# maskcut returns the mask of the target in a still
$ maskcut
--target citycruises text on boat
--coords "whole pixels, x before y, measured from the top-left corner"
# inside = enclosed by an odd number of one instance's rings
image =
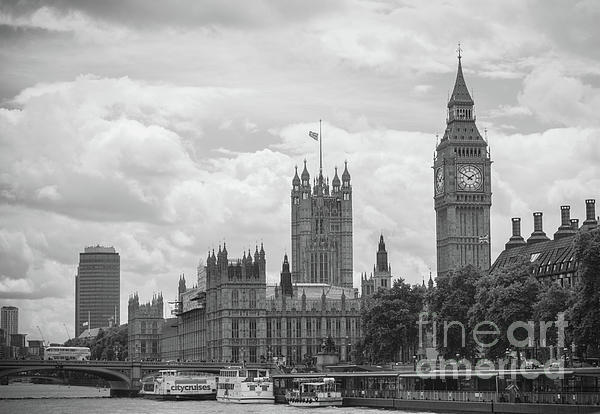
[[[216,378],[214,374],[201,373],[188,371],[166,370],[160,370],[157,375],[151,375],[142,379],[142,387],[139,394],[148,398],[176,400],[201,399],[216,399],[217,387]]]

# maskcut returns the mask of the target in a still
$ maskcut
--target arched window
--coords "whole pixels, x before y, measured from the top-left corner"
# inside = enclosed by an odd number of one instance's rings
[[[235,308],[239,307],[239,293],[237,290],[233,290],[232,293],[232,307]]]

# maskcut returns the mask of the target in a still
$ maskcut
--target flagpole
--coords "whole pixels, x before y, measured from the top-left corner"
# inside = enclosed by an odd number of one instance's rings
[[[320,152],[320,171],[322,174],[322,130],[321,125],[322,121],[320,119],[319,124],[319,134]]]
[[[88,311],[88,337],[92,336],[91,335],[90,318],[90,311]]]

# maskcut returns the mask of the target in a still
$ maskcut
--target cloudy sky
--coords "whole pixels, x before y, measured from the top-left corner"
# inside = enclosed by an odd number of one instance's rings
[[[38,324],[48,340],[63,342],[74,330],[74,283],[79,253],[90,244],[114,245],[121,255],[121,321],[126,320],[127,295],[137,290],[144,301],[161,290],[167,300],[174,298],[179,273],[193,281],[198,261],[225,240],[231,257],[264,242],[269,281],[277,280],[283,253],[290,248],[290,187],[294,169],[306,157],[312,175],[318,168],[318,145],[306,135],[323,118],[324,167],[329,175],[347,159],[354,191],[354,252],[355,286],[361,272],[372,269],[379,232],[384,232],[394,273],[416,284],[436,266],[432,168],[435,134],[444,132],[446,100],[455,80],[457,41],[462,43],[465,78],[475,100],[479,129],[487,128],[493,161],[492,258],[496,258],[510,234],[510,217],[521,216],[526,237],[532,230],[532,211],[544,211],[544,228],[550,236],[559,224],[559,205],[572,205],[572,217],[583,218],[585,198],[600,198],[600,28],[600,3],[593,1],[427,1],[173,1],[2,1],[0,7],[0,304],[20,307],[20,331],[38,339]]]

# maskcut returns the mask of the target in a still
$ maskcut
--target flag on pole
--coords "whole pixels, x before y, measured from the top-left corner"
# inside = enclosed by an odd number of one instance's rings
[[[85,321],[87,322],[83,322],[82,326],[86,327],[89,326],[89,322]]]
[[[319,138],[319,134],[315,132],[311,131],[309,131],[309,136],[315,140],[319,141],[318,140]]]

